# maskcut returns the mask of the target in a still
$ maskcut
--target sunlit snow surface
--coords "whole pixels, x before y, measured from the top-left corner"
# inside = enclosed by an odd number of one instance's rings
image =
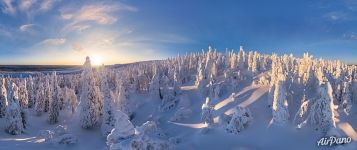
[[[253,117],[253,123],[245,130],[236,135],[227,133],[224,127],[213,127],[206,133],[202,133],[202,129],[208,126],[200,121],[201,107],[204,102],[205,98],[197,91],[197,87],[192,83],[181,86],[182,93],[179,97],[180,101],[179,105],[187,107],[191,109],[193,113],[190,117],[179,121],[169,121],[175,112],[176,108],[167,112],[161,112],[158,108],[160,100],[150,98],[147,94],[137,94],[131,96],[133,101],[140,101],[138,107],[135,111],[135,116],[132,121],[135,126],[139,126],[143,123],[154,118],[158,118],[158,126],[170,137],[175,137],[180,139],[174,149],[189,150],[199,150],[203,149],[212,150],[249,150],[272,149],[287,149],[291,150],[312,149],[357,149],[356,145],[357,137],[357,120],[355,115],[340,117],[342,119],[337,124],[337,128],[353,139],[352,143],[340,146],[330,147],[328,146],[318,147],[317,142],[322,136],[314,130],[309,128],[301,129],[297,129],[291,124],[284,128],[267,128],[272,117],[271,108],[267,107],[268,90],[267,86],[252,85],[250,81],[244,81],[239,84],[236,93],[223,93],[221,97],[212,101],[215,111],[215,117],[214,122],[218,122],[218,114],[224,113],[228,115],[233,113],[235,107],[239,106],[244,107],[249,107]],[[51,126],[47,122],[47,114],[37,117],[30,112],[28,126],[24,134],[18,135],[10,135],[4,132],[0,132],[0,150],[16,150],[20,149],[33,150],[63,149],[96,150],[109,149],[106,145],[106,138],[102,136],[99,129],[85,130],[80,127],[78,114],[73,115],[67,112],[62,111],[60,114],[60,123]],[[48,143],[38,136],[38,131],[43,130],[53,130],[58,124],[67,126],[70,133],[75,134],[78,138],[78,144],[67,146]],[[4,129],[5,119],[0,119],[0,129]],[[295,116],[296,110],[290,108],[290,116]],[[296,104],[292,103],[288,106],[294,108]]]

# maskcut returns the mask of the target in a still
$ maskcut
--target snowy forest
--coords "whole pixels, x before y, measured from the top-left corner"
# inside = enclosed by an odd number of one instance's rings
[[[357,127],[357,66],[346,64],[338,60],[328,60],[315,58],[307,52],[301,58],[292,55],[262,54],[256,51],[238,50],[228,50],[222,53],[210,47],[202,52],[193,53],[160,60],[140,62],[120,65],[95,67],[91,65],[91,59],[87,57],[80,71],[72,73],[53,72],[49,73],[39,72],[29,76],[16,76],[0,75],[0,149],[100,149],[121,150],[224,149],[316,149],[322,148],[339,149],[357,149],[357,135],[355,131]],[[335,144],[330,147],[318,147],[316,142],[323,137],[352,137],[352,143],[340,145]]]

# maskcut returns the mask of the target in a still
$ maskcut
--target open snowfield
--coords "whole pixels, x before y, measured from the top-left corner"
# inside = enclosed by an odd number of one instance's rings
[[[265,57],[268,62],[266,67],[262,65],[255,71],[247,68],[239,69],[240,73],[237,80],[224,73],[231,67],[239,67],[225,62],[221,64],[217,61],[222,58],[231,62],[235,59],[228,59],[222,55],[209,51],[204,54],[187,56],[187,59],[199,57],[196,61],[198,65],[190,71],[182,71],[173,75],[168,71],[169,81],[164,78],[164,72],[161,77],[155,78],[159,70],[165,72],[165,63],[173,63],[170,61],[159,61],[155,63],[148,62],[129,65],[124,67],[106,69],[102,68],[92,70],[91,66],[86,62],[82,73],[72,73],[61,75],[51,75],[50,79],[57,80],[60,89],[71,88],[75,91],[78,102],[76,111],[72,113],[71,109],[74,105],[68,104],[65,93],[63,107],[58,113],[59,115],[55,123],[49,123],[50,114],[54,110],[50,108],[49,112],[38,111],[37,96],[33,98],[34,103],[32,108],[22,109],[27,115],[27,121],[26,128],[19,135],[12,135],[6,132],[10,120],[5,117],[0,119],[0,149],[16,149],[36,150],[59,149],[83,150],[128,149],[148,149],[211,150],[249,150],[272,149],[289,149],[293,150],[310,149],[357,149],[357,139],[356,98],[352,97],[349,113],[339,105],[337,100],[326,98],[332,102],[331,107],[322,106],[322,115],[326,118],[316,118],[320,120],[328,119],[321,123],[332,122],[325,132],[321,130],[326,126],[320,126],[310,122],[314,117],[309,116],[315,112],[311,108],[317,105],[309,105],[299,120],[300,105],[302,105],[301,98],[305,95],[312,100],[323,92],[311,89],[304,92],[298,84],[285,82],[284,86],[286,93],[280,106],[279,101],[279,92],[272,93],[271,89],[279,90],[279,84],[272,84],[274,72],[274,57]],[[101,99],[103,113],[100,117],[99,124],[89,128],[83,128],[83,121],[84,101],[91,98],[84,99],[83,93],[86,88],[85,83],[89,80],[79,80],[87,75],[90,81],[94,75],[95,81],[87,84],[94,86],[100,85],[102,95]],[[111,127],[118,131],[128,130],[126,132],[114,134],[114,129],[111,135],[123,137],[118,141],[114,139],[114,146],[107,142],[107,137],[103,136],[100,123],[106,120],[104,113],[109,109],[111,113],[118,111],[127,113],[127,120],[116,117],[116,123]],[[66,132],[75,137],[75,143],[67,144],[55,142],[55,135],[51,138],[46,138],[38,133],[44,130],[55,131],[58,124],[66,127]],[[321,138],[330,136],[345,137],[351,137],[351,142],[345,144],[328,146],[318,146],[318,142]],[[99,82],[108,78],[108,87],[113,93],[109,102],[104,99],[106,83]],[[137,71],[150,70],[153,65],[154,75],[149,77],[149,81],[142,80],[143,74]],[[209,65],[211,59],[218,67],[215,73],[211,71]],[[34,86],[42,82],[41,78],[49,78],[45,76],[34,77]],[[144,143],[148,147],[133,146],[132,140]],[[142,125],[151,120],[156,125],[146,127]],[[124,95],[122,87],[118,90],[118,84],[128,88]],[[250,114],[245,118],[239,114],[237,108],[241,108],[243,115]],[[12,81],[21,85],[22,77]],[[238,117],[238,124],[233,124],[234,115]],[[249,59],[253,56],[249,53],[241,56]],[[49,107],[53,106],[53,101],[57,95],[51,98]],[[215,74],[215,76],[200,78],[206,74]],[[130,123],[125,127],[119,124],[123,122]],[[156,80],[158,78],[159,87],[154,87]],[[166,97],[171,91],[175,91],[173,95]],[[208,115],[204,113],[206,108],[210,110]],[[103,79],[102,72],[106,72],[107,76]],[[263,65],[262,59],[255,60]],[[214,90],[216,85],[220,86],[219,90]],[[239,58],[238,54],[229,55]],[[178,77],[181,83],[177,87]],[[209,97],[210,101],[206,103],[206,97]],[[130,83],[133,77],[135,83]],[[130,99],[123,101],[122,97]],[[177,58],[178,62],[184,58]],[[212,80],[209,82],[202,82],[205,80]],[[301,124],[306,120],[308,124]],[[129,141],[129,146],[124,144]],[[236,60],[238,64],[243,62]],[[8,101],[12,97],[8,95]],[[152,91],[156,88],[159,91]],[[166,83],[169,87],[164,87]],[[31,93],[39,92],[35,90]],[[248,122],[243,121],[248,118]],[[332,115],[329,119],[328,114]]]

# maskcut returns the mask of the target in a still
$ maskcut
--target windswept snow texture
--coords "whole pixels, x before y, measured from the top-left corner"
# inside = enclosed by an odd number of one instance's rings
[[[46,150],[50,149],[91,150],[141,149],[216,150],[248,149],[252,150],[269,149],[287,149],[291,150],[312,149],[357,149],[357,67],[340,62],[317,59],[306,53],[301,59],[288,55],[264,55],[257,52],[248,52],[241,48],[238,52],[230,51],[220,54],[210,47],[207,51],[163,60],[142,62],[117,66],[92,68],[89,57],[78,71],[64,70],[58,73],[46,72],[35,72],[31,78],[27,73],[16,72],[16,75],[8,77],[0,75],[0,149]],[[318,146],[316,141],[331,135],[342,137],[350,137],[352,141],[342,145]]]

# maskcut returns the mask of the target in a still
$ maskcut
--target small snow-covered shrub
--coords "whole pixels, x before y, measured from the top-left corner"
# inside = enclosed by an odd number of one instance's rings
[[[214,123],[213,117],[213,113],[214,109],[210,104],[210,100],[207,96],[205,103],[202,106],[202,114],[201,118],[202,122],[204,122],[206,124],[210,125]]]
[[[226,130],[230,133],[238,134],[240,132],[244,129],[248,127],[252,120],[252,116],[249,109],[247,108],[241,107],[237,107],[228,125],[227,126]]]
[[[108,149],[113,150],[173,150],[173,147],[171,143],[170,142],[156,139],[142,139],[138,137],[134,137],[136,138],[131,138],[119,143],[113,145]]]
[[[45,142],[48,142],[54,144],[63,144],[65,145],[76,144],[78,140],[76,136],[72,134],[67,133],[67,127],[60,125],[58,125],[53,131],[51,130],[40,130],[38,134],[38,136],[45,139]]]
[[[58,136],[63,135],[67,133],[67,127],[65,126],[60,125],[56,126],[56,128],[54,130],[55,136]]]
[[[154,133],[158,131],[158,128],[155,122],[151,121],[148,121],[146,122],[142,125],[136,128],[136,134],[150,134]]]
[[[170,137],[169,140],[169,142],[176,145],[180,143],[181,141],[181,139],[177,137]]]
[[[50,142],[53,138],[55,133],[53,131],[49,130],[40,130],[38,134],[38,137],[46,139],[45,140],[45,142]]]
[[[227,115],[223,113],[219,115],[218,118],[218,123],[220,127],[226,127],[229,123],[232,117],[232,116]]]
[[[266,86],[270,84],[268,79],[264,76],[262,76],[259,78],[258,85],[262,86]]]
[[[192,116],[192,110],[187,108],[182,107],[178,109],[174,115],[170,120],[173,121],[179,121],[183,119],[188,118],[191,114]]]
[[[212,129],[210,126],[206,126],[208,127],[201,128],[200,132],[201,134],[205,134],[209,133]]]
[[[160,107],[160,110],[163,111],[168,111],[172,109],[176,106],[178,102],[178,98],[175,96],[175,92],[174,90],[169,88],[170,87],[165,87],[161,89],[163,97]]]
[[[78,141],[77,137],[75,135],[71,134],[64,134],[62,135],[61,135],[55,138],[53,138],[51,142],[55,144],[60,144],[69,145],[76,144]]]

